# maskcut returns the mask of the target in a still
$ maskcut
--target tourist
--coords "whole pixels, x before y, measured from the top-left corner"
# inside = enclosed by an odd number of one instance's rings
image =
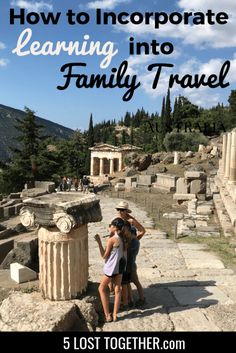
[[[138,254],[140,246],[140,240],[146,232],[145,228],[133,217],[129,214],[132,212],[129,208],[128,202],[122,201],[115,207],[118,212],[118,217],[120,217],[124,220],[128,221],[130,223],[132,236],[131,243],[132,261],[131,278],[131,282],[133,282],[137,288],[138,293],[140,298],[135,302],[136,307],[142,307],[146,302],[143,288],[139,280],[137,272],[136,258]],[[133,306],[131,295],[131,287],[129,284],[128,289],[130,294],[129,305]]]
[[[70,177],[68,177],[67,180],[67,187],[68,191],[67,189],[68,192],[71,191],[72,182],[72,178]]]
[[[126,243],[127,252],[126,263],[126,267],[122,277],[122,304],[121,306],[122,310],[128,310],[129,306],[129,305],[132,301],[133,304],[133,299],[132,295],[131,286],[130,287],[132,273],[133,261],[133,252],[131,247],[132,235],[132,227],[128,221],[125,221],[124,228]]]
[[[106,322],[117,321],[117,314],[119,310],[121,298],[121,287],[122,275],[125,269],[126,264],[125,255],[125,245],[124,220],[120,218],[115,218],[110,225],[110,233],[114,235],[108,238],[106,249],[103,248],[100,236],[96,233],[95,238],[97,242],[102,256],[105,260],[104,271],[104,275],[99,286],[99,292],[105,316]],[[110,312],[109,305],[109,294],[107,290],[108,285],[112,280],[114,284],[115,299],[114,301],[113,316]]]
[[[74,181],[73,182],[76,193],[78,191],[79,183],[79,181],[77,177],[74,177]]]
[[[65,175],[63,178],[63,191],[67,191],[67,178]]]
[[[84,176],[82,180],[83,188],[83,193],[88,193],[89,191],[89,182],[90,184],[89,178],[86,177],[88,176]]]

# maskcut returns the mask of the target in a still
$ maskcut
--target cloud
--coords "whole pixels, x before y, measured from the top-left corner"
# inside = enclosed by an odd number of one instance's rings
[[[121,4],[125,4],[130,2],[132,0],[98,0],[96,1],[92,1],[87,4],[87,7],[90,9],[98,9],[96,8],[111,10],[115,8],[117,6]]]
[[[142,24],[136,25],[130,23],[126,25],[117,25],[116,28],[120,31],[126,32],[133,35],[146,37],[150,35],[154,35],[160,38],[177,39],[181,40],[183,44],[187,44],[192,45],[197,48],[203,48],[207,47],[216,48],[224,48],[228,47],[231,48],[236,46],[236,33],[235,29],[236,15],[236,0],[225,0],[223,5],[219,5],[223,2],[216,4],[216,0],[181,0],[177,2],[181,12],[198,12],[196,11],[206,12],[206,10],[210,9],[214,12],[226,12],[229,16],[228,24],[222,25],[217,24],[213,25],[206,24],[204,25],[186,25],[182,23],[175,25],[168,23],[164,25],[160,25],[159,29],[155,29],[155,24],[152,18],[149,25]]]
[[[16,6],[21,8],[25,8],[28,12],[37,12],[45,10],[52,11],[53,9],[53,8],[52,4],[41,1],[37,2],[32,2],[25,0],[15,0],[11,2],[11,6]]]
[[[2,42],[0,42],[0,50],[7,48],[6,47],[4,43]]]
[[[227,8],[227,11],[232,12],[230,13],[236,12],[236,4],[235,0],[224,0],[224,2],[221,2],[213,0],[179,0],[177,5],[185,11],[199,11],[211,9],[215,9],[213,10],[218,12],[225,11]]]
[[[6,67],[8,64],[8,60],[2,58],[2,60],[0,57],[0,67]]]
[[[195,58],[192,58],[184,63],[179,65],[176,65],[172,68],[162,68],[160,78],[156,89],[152,89],[152,84],[156,74],[155,68],[151,73],[146,70],[149,63],[147,56],[142,55],[142,56],[129,59],[129,74],[136,74],[142,84],[142,88],[149,97],[155,99],[158,97],[166,95],[169,84],[169,79],[171,74],[179,74],[180,78],[187,74],[191,73],[193,76],[197,74],[200,75],[205,74],[207,77],[212,74],[218,74],[225,60],[218,58],[213,58],[207,62],[203,62]],[[217,105],[221,98],[218,90],[207,87],[191,88],[182,89],[178,84],[175,84],[171,89],[172,96],[184,95],[190,99],[193,103],[205,108]],[[228,82],[232,85],[236,83],[236,53],[235,53],[231,62],[230,70],[224,82],[230,81]],[[153,61],[153,56],[149,61]]]

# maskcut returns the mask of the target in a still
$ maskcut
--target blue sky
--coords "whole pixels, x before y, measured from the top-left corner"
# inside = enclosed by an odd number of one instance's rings
[[[217,74],[225,61],[230,59],[231,67],[226,80],[230,82],[230,86],[223,89],[200,88],[196,89],[182,89],[179,85],[175,85],[171,91],[172,101],[180,94],[186,96],[194,103],[203,107],[215,106],[218,102],[226,104],[231,90],[236,88],[236,0],[230,0],[162,0],[104,0],[90,1],[68,0],[64,1],[48,0],[39,1],[21,0],[2,0],[0,10],[0,103],[21,109],[27,106],[35,111],[37,115],[71,128],[87,129],[90,114],[93,114],[94,122],[111,119],[119,119],[128,111],[134,112],[139,108],[143,107],[150,112],[160,112],[162,97],[166,94],[170,74]],[[176,25],[166,24],[155,30],[153,23],[136,25],[116,25],[97,26],[95,20],[95,8],[100,8],[104,11],[113,11],[117,13],[125,11],[130,14],[137,11],[142,13],[163,11],[169,13],[176,11],[181,13],[190,11],[194,12],[198,11],[205,12],[210,9],[216,12],[225,11],[230,17],[227,25]],[[122,97],[127,89],[77,89],[73,81],[68,89],[63,91],[57,90],[57,85],[64,85],[65,81],[60,70],[61,66],[70,62],[85,62],[87,66],[86,70],[79,72],[90,74],[105,73],[109,76],[113,67],[118,68],[123,60],[128,60],[129,65],[128,74],[137,76],[142,85],[135,91],[134,96],[129,102],[123,102]],[[23,30],[28,28],[32,29],[32,37],[29,44],[34,41],[38,41],[42,44],[47,41],[55,42],[60,41],[78,41],[82,44],[84,40],[84,35],[90,35],[89,41],[100,41],[102,46],[110,40],[114,44],[114,50],[118,50],[117,54],[113,57],[109,66],[103,70],[100,66],[101,62],[104,57],[95,55],[91,56],[69,56],[65,52],[57,56],[29,55],[20,57],[12,53]],[[26,8],[26,13],[32,11],[41,12],[62,12],[58,25],[44,25],[40,23],[36,25],[19,25],[18,21],[13,25],[9,24],[9,8],[14,8],[17,14],[21,8]],[[145,41],[149,42],[154,39],[161,43],[170,41],[174,46],[174,52],[170,55],[129,55],[129,39],[132,35],[136,41]],[[78,13],[84,11],[90,15],[89,25],[67,25],[65,14],[69,8]],[[152,63],[173,63],[175,68],[163,70],[157,89],[153,90],[152,85],[154,73],[147,70],[147,66]]]

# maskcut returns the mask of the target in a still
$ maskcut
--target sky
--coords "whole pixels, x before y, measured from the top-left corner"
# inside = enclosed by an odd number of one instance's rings
[[[236,0],[230,0],[125,0],[98,0],[94,1],[64,0],[37,0],[2,0],[0,6],[0,104],[23,110],[25,106],[35,111],[36,115],[73,129],[87,129],[91,112],[95,123],[110,119],[118,120],[128,111],[133,112],[142,107],[150,113],[161,111],[162,98],[166,95],[171,74],[179,74],[179,78],[187,74],[209,75],[214,74],[218,76],[223,64],[229,59],[231,67],[224,80],[231,84],[224,88],[201,87],[197,88],[183,88],[177,83],[171,89],[172,103],[178,95],[184,95],[193,103],[201,107],[209,108],[220,103],[227,104],[231,90],[236,89]],[[90,75],[95,74],[106,74],[108,79],[112,74],[112,68],[118,69],[124,60],[128,60],[128,68],[125,74],[130,76],[130,80],[135,77],[140,86],[134,92],[133,98],[125,103],[122,98],[128,88],[77,88],[73,78],[66,90],[58,90],[56,86],[65,86],[65,80],[61,68],[64,64],[81,62],[86,63],[86,68],[73,68],[73,73]],[[149,24],[141,23],[137,25],[131,23],[130,18],[135,11],[143,14],[153,12],[180,13],[200,11],[204,13],[211,9],[214,13],[223,12],[228,14],[227,24],[210,24],[198,25],[181,23],[177,25],[168,22],[156,29],[152,16]],[[40,49],[48,40],[55,45],[58,41],[79,42],[79,49],[87,42],[87,49],[92,41],[100,43],[101,54],[71,55],[63,51],[57,55],[32,55],[32,48],[35,41],[40,42]],[[14,24],[10,24],[10,9],[14,9],[14,14],[19,14],[20,9],[25,9],[25,18],[33,12],[49,14],[47,12],[61,13],[58,23],[45,25],[41,19],[38,24],[21,23],[16,19]],[[166,42],[173,44],[173,52],[168,55],[163,53],[153,54],[150,46],[150,54],[130,55],[129,44],[132,36],[135,43],[142,42],[150,43],[154,40],[161,45]],[[96,21],[96,11],[99,7],[103,13],[112,11],[117,15],[122,12],[128,12],[128,24],[98,25]],[[66,14],[69,9],[76,13],[84,12],[90,16],[87,24],[68,24]],[[173,68],[163,68],[157,86],[154,90],[152,86],[156,70],[148,71],[148,66],[154,63],[171,63]],[[18,53],[13,53],[21,35],[26,30],[32,35]],[[111,54],[110,60],[102,68],[108,47]],[[19,53],[27,51],[28,55],[20,56]]]

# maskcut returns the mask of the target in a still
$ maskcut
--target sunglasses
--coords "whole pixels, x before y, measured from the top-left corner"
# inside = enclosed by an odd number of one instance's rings
[[[126,209],[121,209],[117,208],[116,210],[118,211],[122,211],[123,212],[128,210]]]

